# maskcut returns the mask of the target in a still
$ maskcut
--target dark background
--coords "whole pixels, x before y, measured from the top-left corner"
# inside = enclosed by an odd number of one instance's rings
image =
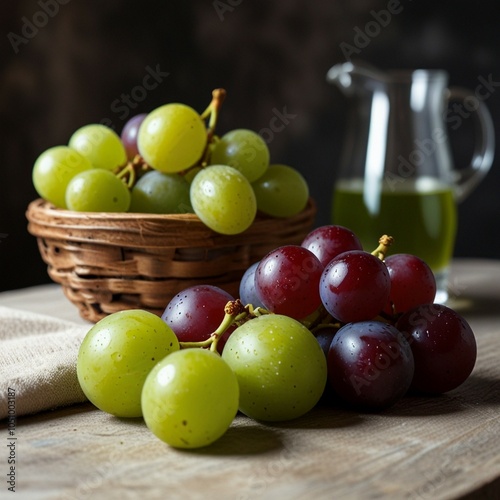
[[[49,282],[33,237],[26,232],[25,209],[36,195],[31,182],[32,165],[39,154],[53,145],[66,144],[73,131],[86,123],[105,122],[120,131],[127,118],[171,101],[185,102],[201,112],[209,104],[212,88],[223,87],[228,93],[219,124],[219,133],[239,126],[258,130],[268,127],[277,110],[295,116],[269,142],[273,162],[288,163],[303,172],[319,205],[317,224],[329,223],[330,200],[345,127],[346,103],[339,91],[325,83],[326,71],[333,65],[346,60],[340,44],[354,44],[355,28],[363,29],[373,18],[372,12],[387,9],[390,0],[280,0],[152,1],[42,0],[4,0],[0,22],[0,291]],[[481,77],[500,82],[500,10],[497,0],[476,2],[400,0],[399,11],[357,55],[379,68],[444,68],[450,73],[450,84],[475,89]],[[459,206],[459,225],[455,256],[500,258],[500,166],[497,158],[490,173],[476,191]],[[466,166],[472,151],[473,125],[467,119],[452,137],[457,165]],[[495,90],[485,102],[492,114],[500,141],[500,90]],[[156,87],[145,92],[140,88],[149,68],[168,73]],[[124,107],[122,94],[136,96]]]

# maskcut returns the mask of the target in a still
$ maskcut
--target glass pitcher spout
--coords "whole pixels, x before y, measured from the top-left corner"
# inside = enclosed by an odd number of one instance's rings
[[[346,62],[337,64],[330,68],[326,78],[328,83],[335,85],[347,95],[351,95],[357,92],[363,93],[369,90],[381,90],[388,81],[387,74],[365,63]]]

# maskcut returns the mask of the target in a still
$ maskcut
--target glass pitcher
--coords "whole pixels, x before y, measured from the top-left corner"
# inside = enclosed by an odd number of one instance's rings
[[[448,269],[453,254],[457,224],[457,204],[469,195],[491,167],[494,154],[494,131],[491,117],[484,103],[471,92],[460,88],[448,87],[448,73],[442,70],[381,71],[367,66],[349,62],[332,66],[327,75],[327,81],[337,86],[353,101],[339,169],[334,188],[332,208],[332,222],[349,228],[356,233],[367,251],[376,248],[379,237],[386,233],[394,237],[393,253],[414,253],[427,262],[436,276],[438,293],[435,302],[445,302],[448,297]],[[455,168],[448,139],[447,126],[459,126],[466,113],[473,117],[477,134],[472,161],[467,168]],[[462,114],[452,110],[449,104],[454,99],[464,108]]]

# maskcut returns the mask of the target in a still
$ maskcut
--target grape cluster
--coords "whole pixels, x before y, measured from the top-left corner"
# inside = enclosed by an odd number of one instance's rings
[[[465,319],[448,306],[435,303],[436,282],[427,264],[416,256],[407,254],[388,254],[393,239],[384,235],[373,252],[364,250],[354,232],[340,226],[322,226],[309,233],[300,245],[285,245],[277,248],[249,267],[241,279],[239,297],[233,297],[217,286],[201,284],[181,291],[166,306],[161,318],[142,311],[123,311],[109,316],[92,327],[84,341],[78,357],[78,376],[85,394],[98,407],[119,416],[142,415],[147,425],[156,436],[174,447],[193,448],[208,445],[224,434],[238,411],[258,421],[285,421],[305,415],[321,401],[332,406],[332,411],[340,404],[364,411],[381,411],[395,404],[408,393],[435,395],[455,389],[467,379],[474,367],[477,353],[474,334]],[[138,327],[139,316],[144,323],[144,330]]]
[[[147,114],[143,113],[133,116],[125,125],[119,136],[113,129],[100,124],[89,124],[78,129],[71,137],[67,146],[58,146],[48,149],[39,156],[33,167],[33,182],[38,195],[60,208],[92,212],[125,212],[166,214],[195,213],[210,229],[222,234],[240,234],[252,224],[258,211],[276,217],[289,217],[303,211],[309,198],[309,189],[306,181],[297,169],[287,165],[270,163],[270,151],[264,139],[254,131],[242,128],[229,131],[220,137],[215,134],[216,123],[225,94],[224,89],[215,89],[210,105],[200,114],[188,105],[177,103],[165,104]]]

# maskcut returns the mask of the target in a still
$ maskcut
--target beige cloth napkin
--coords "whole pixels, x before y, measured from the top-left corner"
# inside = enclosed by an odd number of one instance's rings
[[[86,399],[79,385],[76,374],[76,363],[79,346],[89,327],[51,317],[0,306],[0,420],[12,415],[14,410],[16,417],[85,401]]]

